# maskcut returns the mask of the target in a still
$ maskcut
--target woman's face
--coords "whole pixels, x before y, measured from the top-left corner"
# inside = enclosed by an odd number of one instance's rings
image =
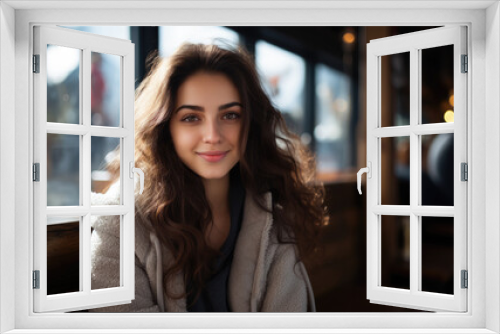
[[[242,126],[242,107],[238,91],[229,79],[223,74],[200,72],[187,78],[179,88],[174,113],[170,121],[170,129],[173,142],[176,152],[184,164],[197,174],[204,179],[220,179],[226,176],[229,172],[240,159],[239,139]]]

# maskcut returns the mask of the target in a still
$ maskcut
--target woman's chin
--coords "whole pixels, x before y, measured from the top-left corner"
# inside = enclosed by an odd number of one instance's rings
[[[212,168],[214,169],[209,168],[205,168],[201,169],[201,168],[197,171],[194,172],[203,179],[206,180],[219,180],[224,178],[228,176],[230,169],[226,170],[226,168],[221,169],[220,167],[218,168]]]
[[[222,179],[228,175],[228,173],[223,174],[217,173],[201,173],[203,174],[198,174],[202,179],[207,180],[218,180]]]

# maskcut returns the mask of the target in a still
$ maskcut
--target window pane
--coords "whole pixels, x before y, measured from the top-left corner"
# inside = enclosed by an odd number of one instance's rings
[[[381,265],[382,270],[381,285],[387,287],[406,289],[410,288],[410,235],[410,216],[381,216],[382,245],[381,254],[382,254]]]
[[[120,264],[121,240],[120,236],[121,230],[121,216],[91,216],[91,223],[94,229],[98,229],[100,233],[96,233],[92,232],[91,243],[91,290],[116,287],[120,287]]]
[[[120,81],[121,71],[121,56],[111,55],[102,53],[92,52],[91,57],[91,125],[120,127],[121,87]]]
[[[80,68],[81,50],[53,45],[47,45],[47,121],[51,122],[79,124],[80,120],[79,114],[80,96],[80,85],[79,81],[80,73]]]
[[[422,223],[422,291],[450,294],[454,293],[453,283],[454,281],[454,259],[453,255],[454,249],[454,221],[453,217],[421,217]]]
[[[316,141],[317,165],[318,172],[333,172],[345,169],[351,167],[351,161],[353,152],[351,139],[351,116],[352,112],[351,99],[351,81],[348,75],[321,64],[316,65],[316,122],[314,130],[314,137]]]
[[[453,69],[454,63],[454,54],[453,45],[448,45],[435,48],[425,49],[421,50],[422,78],[422,124],[446,122],[453,122],[454,116],[454,73]]]
[[[47,206],[63,206],[80,205],[79,187],[80,167],[80,150],[79,145],[80,141],[80,137],[76,135],[47,134]]]
[[[381,127],[409,125],[410,101],[410,52],[394,54],[381,57],[381,120]]]
[[[399,137],[381,138],[381,191],[382,197],[381,205],[410,205],[409,185],[410,169],[410,141],[408,136]]]
[[[256,42],[256,64],[265,89],[274,104],[281,112],[286,121],[288,127],[294,132],[299,135],[304,131],[305,75],[305,62],[303,58],[285,50],[263,41]]]
[[[116,158],[117,156],[119,160],[120,152],[120,138],[110,138],[106,137],[92,136],[91,139],[91,191],[98,193],[105,193],[113,180],[110,171],[108,171],[108,164]],[[117,165],[118,170],[117,171],[120,176],[120,165]]]
[[[421,136],[422,154],[422,194],[421,201],[422,205],[445,206],[454,206],[454,134],[440,134],[438,135],[425,135]]]
[[[79,271],[80,247],[80,217],[48,217],[47,224],[47,293],[48,295],[80,291]]]
[[[239,42],[239,37],[237,33],[230,29],[218,26],[163,26],[159,28],[159,50],[161,56],[169,56],[173,54],[181,44],[186,42],[193,43],[211,44],[214,43],[223,45],[227,43],[232,46],[237,46]]]

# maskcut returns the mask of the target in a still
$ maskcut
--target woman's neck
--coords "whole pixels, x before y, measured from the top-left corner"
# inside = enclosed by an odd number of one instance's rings
[[[230,184],[229,179],[229,175],[227,175],[221,179],[209,179],[211,180],[204,179],[203,182],[205,190],[205,194],[213,214],[219,214],[229,209],[229,202],[228,204],[229,196],[229,186]]]
[[[208,180],[204,179],[203,181],[206,197],[212,213],[212,225],[208,228],[206,237],[209,246],[215,249],[219,249],[224,243],[229,233],[231,223],[230,219],[229,198],[229,175],[228,175],[222,179],[212,180]]]

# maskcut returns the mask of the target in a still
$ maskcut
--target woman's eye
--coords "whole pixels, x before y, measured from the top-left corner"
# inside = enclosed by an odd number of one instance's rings
[[[199,119],[198,118],[198,117],[194,115],[189,115],[181,119],[182,122],[193,122]]]
[[[240,114],[239,113],[231,112],[224,115],[225,120],[226,119],[233,120],[240,118]]]

